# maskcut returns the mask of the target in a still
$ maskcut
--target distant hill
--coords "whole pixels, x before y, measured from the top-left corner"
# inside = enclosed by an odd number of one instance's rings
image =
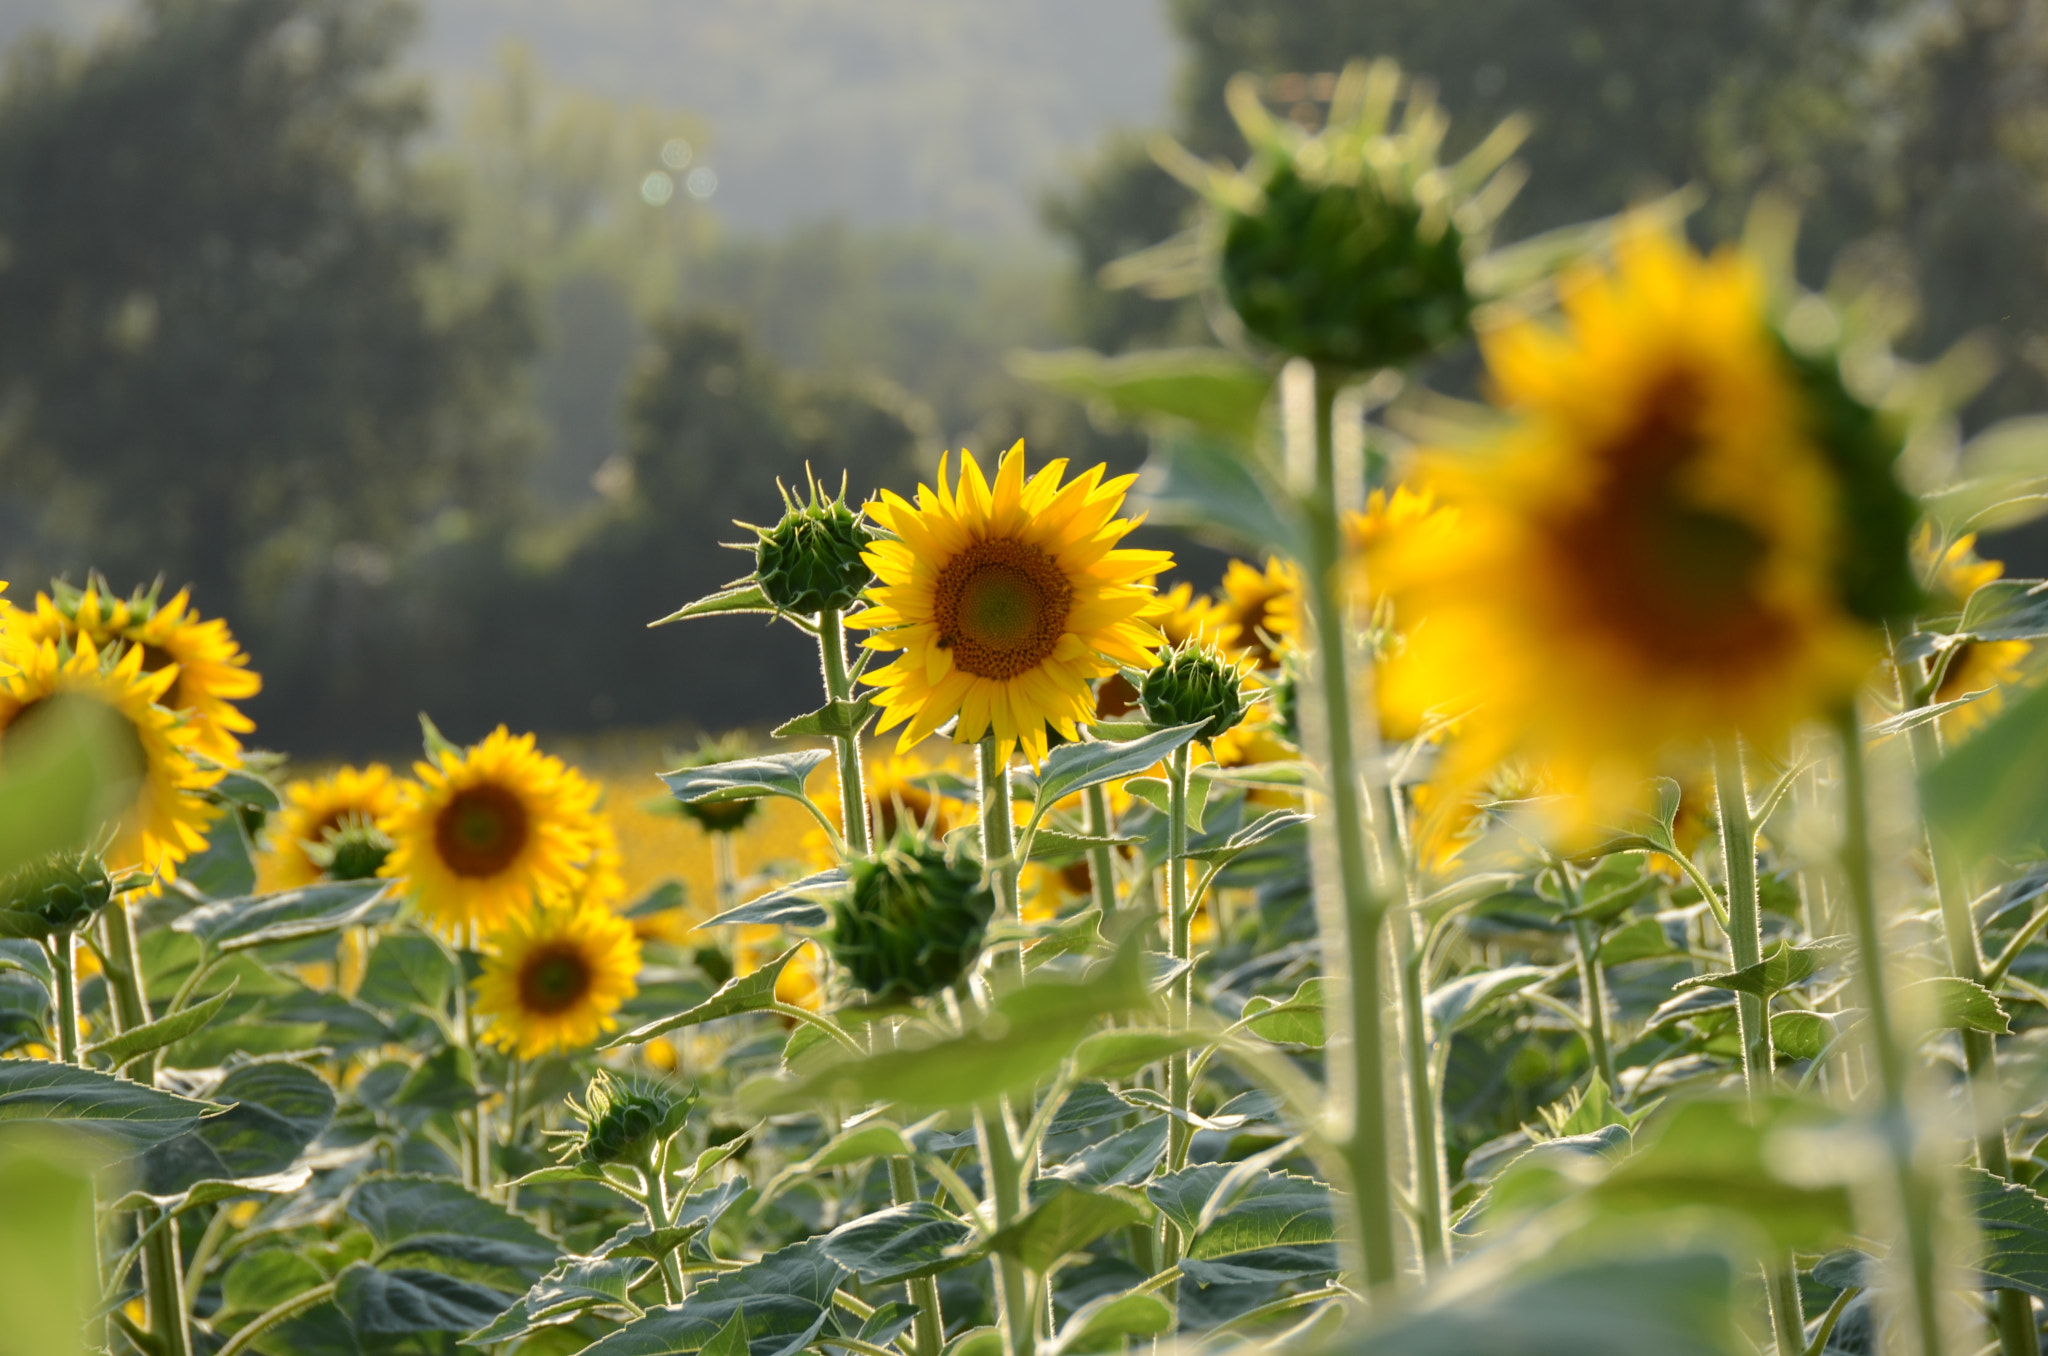
[[[1035,230],[1035,199],[1116,125],[1151,125],[1164,115],[1176,53],[1161,0],[465,0],[423,0],[424,28],[415,58],[435,76],[444,100],[458,94],[461,78],[486,73],[501,42],[524,41],[551,76],[621,100],[642,99],[699,113],[715,130],[706,161],[717,174],[716,214],[739,230],[779,227],[838,215],[856,224],[920,224],[980,234],[1015,235]],[[114,0],[5,0],[0,3],[0,45],[39,23],[84,32],[125,8]]]

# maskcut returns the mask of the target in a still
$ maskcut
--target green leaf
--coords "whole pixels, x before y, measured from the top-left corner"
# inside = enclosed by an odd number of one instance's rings
[[[1169,1119],[1154,1118],[1085,1147],[1048,1175],[1086,1187],[1099,1187],[1115,1185],[1133,1186],[1143,1181],[1164,1156],[1169,1134]]]
[[[1248,443],[1257,429],[1261,414],[1273,390],[1273,374],[1219,348],[1185,348],[1139,352],[1111,357],[1084,348],[1052,352],[1014,352],[1009,359],[1010,370],[1020,378],[1089,402],[1106,404],[1122,417],[1141,421],[1172,420]]]
[[[1037,779],[1037,798],[1033,816],[1042,817],[1055,803],[1077,792],[1135,774],[1153,766],[1193,739],[1202,725],[1197,723],[1163,729],[1126,741],[1086,741],[1060,745],[1049,752]]]
[[[804,749],[658,774],[678,801],[688,804],[717,804],[775,796],[804,800],[804,783],[811,772],[834,756],[830,749]]]
[[[629,1225],[595,1250],[594,1257],[619,1257],[659,1261],[688,1243],[708,1227],[710,1222],[705,1218],[697,1218],[684,1223],[655,1230],[644,1224]]]
[[[1166,780],[1154,777],[1132,777],[1124,783],[1124,791],[1158,811],[1162,816],[1167,814],[1170,803],[1170,786]],[[1208,792],[1211,784],[1208,779],[1191,778],[1187,796],[1185,819],[1189,830],[1194,833],[1202,832]]]
[[[2009,1016],[1995,996],[1982,986],[1961,977],[1941,976],[1920,981],[1908,987],[1906,992],[1923,998],[1931,997],[1935,1020],[1941,1026],[2001,1035],[2010,1034]]]
[[[770,731],[772,738],[810,737],[829,738],[842,738],[858,734],[874,716],[878,709],[871,697],[863,696],[853,700],[828,702],[824,707],[788,721]]]
[[[1982,1169],[1964,1166],[1960,1171],[1965,1202],[1978,1227],[1982,1252],[1977,1265],[1993,1284],[2018,1289],[2048,1300],[2048,1201],[2025,1186],[2005,1181]]]
[[[1678,954],[1665,932],[1663,924],[1653,917],[1644,917],[1631,920],[1606,935],[1599,944],[1598,957],[1602,964],[1610,966],[1625,964],[1632,961]]]
[[[1495,1006],[1516,994],[1547,981],[1557,972],[1546,967],[1532,966],[1510,966],[1463,976],[1431,991],[1427,1000],[1430,1022],[1436,1041],[1444,1040],[1457,1031],[1470,1027]]]
[[[1179,1228],[1184,1237],[1191,1237],[1199,1231],[1204,1213],[1211,1199],[1235,1166],[1229,1163],[1208,1163],[1191,1166],[1154,1180],[1146,1185],[1145,1194],[1152,1204]]]
[[[973,1237],[973,1229],[931,1203],[922,1200],[886,1209],[843,1224],[824,1237],[822,1245],[825,1253],[868,1285],[892,1283],[930,1275],[973,1260],[972,1252],[954,1251]]]
[[[1242,1017],[1248,1029],[1263,1039],[1278,1044],[1322,1048],[1328,1039],[1324,1016],[1326,1001],[1323,978],[1315,977],[1304,981],[1289,998],[1279,1001],[1257,995],[1246,1002]]]
[[[117,1067],[137,1057],[165,1047],[199,1030],[215,1016],[232,996],[235,987],[232,983],[219,993],[190,1007],[86,1047],[83,1052],[86,1057],[105,1060]]]
[[[1213,1200],[1204,1207],[1203,1226],[1190,1242],[1183,1263],[1184,1273],[1201,1284],[1267,1283],[1335,1272],[1339,1265],[1329,1189],[1311,1178],[1267,1172],[1255,1175],[1232,1193],[1226,1208],[1217,1211]]]
[[[1721,1252],[1702,1252],[1614,1258],[1567,1268],[1531,1267],[1507,1283],[1447,1294],[1435,1307],[1408,1311],[1374,1325],[1345,1343],[1348,1356],[1619,1356],[1731,1356],[1753,1350],[1742,1337],[1733,1316],[1734,1267]]]
[[[1119,1078],[1183,1051],[1203,1047],[1209,1039],[1198,1032],[1160,1028],[1117,1028],[1092,1034],[1084,1039],[1074,1052],[1074,1077],[1081,1079]]]
[[[623,1305],[632,1286],[647,1274],[653,1263],[642,1257],[617,1256],[609,1258],[569,1257],[539,1280],[520,1298],[484,1326],[463,1339],[462,1346],[483,1346],[510,1341],[547,1326],[564,1324],[597,1305]]]
[[[527,1220],[475,1195],[452,1179],[423,1176],[378,1174],[360,1180],[348,1198],[347,1213],[367,1229],[378,1246],[377,1263],[400,1262],[416,1264],[490,1284],[518,1287],[528,1285],[556,1263],[560,1250]],[[486,1322],[504,1307],[502,1303],[478,1323]]]
[[[1028,1269],[1043,1274],[1061,1259],[1084,1248],[1103,1235],[1142,1220],[1147,1213],[1129,1194],[1107,1189],[1093,1189],[1060,1179],[1045,1179],[1046,1192],[1017,1219],[989,1239],[991,1249],[1022,1261]]]
[[[1931,831],[1965,866],[1973,866],[1988,858],[2019,858],[2048,846],[2048,686],[2037,686],[2008,697],[2004,710],[1919,775],[1920,801]]]
[[[360,1000],[380,1009],[413,1008],[441,1011],[458,978],[456,962],[433,938],[414,932],[388,932],[379,936],[371,951],[357,995]]]
[[[1313,816],[1290,810],[1272,810],[1234,832],[1223,843],[1190,850],[1188,857],[1212,863],[1227,862],[1284,831],[1310,823]]]
[[[360,1335],[392,1335],[422,1332],[469,1332],[493,1320],[504,1308],[509,1297],[495,1289],[454,1276],[415,1268],[378,1269],[355,1261],[337,1277],[334,1302]]]
[[[787,1185],[828,1168],[864,1161],[873,1157],[914,1156],[915,1150],[898,1126],[889,1121],[870,1119],[841,1131],[814,1155],[782,1169],[763,1191],[763,1199],[773,1199]],[[806,1026],[800,1030],[808,1031],[816,1029]]]
[[[820,1099],[892,1103],[934,1109],[975,1105],[1031,1085],[1057,1068],[1102,1016],[1150,1008],[1141,951],[1129,946],[1081,982],[1035,980],[1005,995],[964,1034],[828,1065],[807,1076],[754,1094],[764,1106],[814,1108]]]
[[[1028,861],[1056,861],[1081,857],[1097,847],[1117,848],[1133,845],[1143,840],[1126,837],[1097,837],[1068,833],[1053,829],[1041,828],[1032,837],[1029,848]]]
[[[729,925],[766,925],[803,929],[822,928],[829,920],[829,912],[811,896],[836,893],[847,888],[848,877],[844,867],[832,867],[776,888],[708,920],[699,926],[706,929]]]
[[[1674,991],[1708,987],[1768,997],[1808,981],[1825,965],[1836,959],[1848,947],[1845,940],[1837,938],[1828,938],[1802,945],[1781,940],[1759,963],[1731,972],[1713,972],[1682,980],[1673,986]]]
[[[2048,581],[2019,579],[1997,579],[1981,585],[1969,597],[1956,633],[1983,641],[2028,640],[2048,636]]]
[[[729,1349],[738,1350],[725,1330],[734,1323],[745,1333],[747,1356],[794,1356],[822,1332],[830,1317],[831,1297],[848,1272],[824,1252],[821,1238],[813,1238],[767,1255],[740,1270],[722,1274],[698,1287],[682,1305],[655,1309],[585,1349],[581,1356],[662,1356],[710,1350],[714,1341],[723,1341]]]
[[[800,943],[749,974],[728,980],[706,1001],[681,1013],[656,1020],[612,1039],[600,1048],[607,1049],[644,1042],[673,1030],[725,1017],[765,1009],[774,1002],[775,985],[782,971],[804,944]]]
[[[269,781],[245,769],[228,769],[216,784],[208,789],[210,797],[222,803],[248,807],[271,814],[282,809],[282,802],[278,791]]]
[[[1288,497],[1254,456],[1226,440],[1195,432],[1168,431],[1154,437],[1152,454],[1143,468],[1133,501],[1153,525],[1183,528],[1204,539],[1241,550],[1274,551],[1298,558],[1302,541],[1296,513]]]
[[[485,1095],[478,1089],[473,1053],[464,1046],[449,1045],[440,1047],[412,1068],[391,1098],[391,1105],[442,1111],[461,1111],[475,1105]]]
[[[653,628],[696,617],[744,613],[763,613],[781,615],[767,598],[756,581],[749,579],[694,601],[648,625]]]
[[[172,929],[197,936],[215,951],[227,953],[280,942],[298,941],[335,932],[361,921],[381,903],[392,886],[391,880],[372,880],[313,885],[275,893],[220,901],[195,908],[173,921]]]
[[[20,1121],[56,1124],[85,1133],[116,1149],[134,1149],[175,1139],[221,1109],[210,1104],[165,1092],[106,1073],[60,1063],[28,1059],[0,1059],[0,1123]]]
[[[226,1113],[206,1119],[183,1135],[150,1148],[142,1159],[140,1189],[161,1200],[183,1195],[202,1182],[232,1182],[269,1177],[291,1169],[308,1146],[323,1133],[335,1115],[336,1099],[332,1088],[314,1071],[288,1062],[258,1062],[231,1069],[205,1092],[209,1100],[230,1105]]]
[[[1793,1010],[1773,1013],[1771,1017],[1771,1034],[1774,1048],[1781,1057],[1792,1060],[1811,1060],[1819,1057],[1836,1035],[1835,1020],[1828,1014]]]
[[[2048,416],[2022,416],[1995,423],[1970,440],[1960,452],[1955,483],[1927,499],[1928,514],[1951,535],[1972,531],[1998,531],[2024,523],[2048,511]]]
[[[273,1247],[242,1255],[226,1270],[222,1283],[224,1313],[260,1314],[284,1301],[325,1284],[328,1278],[312,1260],[294,1248]]]
[[[1047,1356],[1077,1356],[1117,1348],[1125,1339],[1156,1337],[1172,1331],[1177,1320],[1172,1307],[1155,1293],[1130,1291],[1095,1298],[1074,1311],[1054,1339]]]

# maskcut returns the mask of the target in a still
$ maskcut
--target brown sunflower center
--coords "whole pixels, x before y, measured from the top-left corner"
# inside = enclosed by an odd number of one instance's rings
[[[873,811],[877,839],[885,843],[894,839],[899,828],[914,826],[940,837],[951,827],[944,813],[934,814],[933,796],[922,788],[906,784],[892,788],[888,795],[870,798]]]
[[[489,782],[457,792],[439,813],[435,822],[435,841],[440,858],[456,875],[473,878],[491,877],[505,870],[517,859],[529,837],[529,815],[521,799],[508,789]]]
[[[1785,621],[1759,594],[1760,575],[1771,546],[1753,524],[1699,498],[1686,475],[1707,451],[1698,386],[1690,373],[1674,372],[1656,389],[1631,427],[1598,457],[1606,481],[1585,505],[1553,527],[1553,542],[1589,612],[1642,657],[1660,665],[1727,667],[1776,648],[1784,639]]]
[[[965,672],[990,679],[1009,679],[1034,667],[1051,655],[1064,631],[1073,593],[1072,585],[1049,557],[1035,547],[1011,540],[995,539],[974,542],[951,560],[941,572],[936,585],[934,615],[940,633],[939,644],[951,650],[956,667]]]
[[[551,1017],[573,1007],[591,990],[594,975],[586,958],[573,944],[555,943],[538,948],[524,960],[519,970],[518,981],[521,1006],[529,1012]]]

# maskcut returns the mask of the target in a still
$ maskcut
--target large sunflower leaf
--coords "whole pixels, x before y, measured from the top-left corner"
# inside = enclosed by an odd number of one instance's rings
[[[823,1249],[833,1260],[856,1274],[863,1284],[876,1285],[926,1276],[972,1261],[972,1254],[955,1250],[973,1236],[973,1230],[932,1203],[920,1200],[867,1215],[840,1226],[823,1238]]]
[[[1920,800],[1932,831],[1967,865],[1991,857],[2013,857],[2024,860],[2048,843],[2048,686],[2036,687],[2010,699],[2003,711],[1919,776]]]
[[[1983,1246],[1979,1268],[1996,1283],[2048,1299],[2048,1200],[2023,1185],[2007,1182],[1980,1168],[1961,1169],[1965,1200],[1977,1222]]]
[[[1151,524],[1185,528],[1198,537],[1239,549],[1276,550],[1291,556],[1300,556],[1301,538],[1296,516],[1285,495],[1251,456],[1229,441],[1191,431],[1173,429],[1154,438],[1152,454],[1142,469],[1132,505],[1147,514]]]
[[[696,617],[745,613],[764,613],[780,615],[779,610],[769,601],[757,582],[750,578],[735,585],[698,599],[647,625],[653,628]]]
[[[989,1239],[992,1249],[1021,1260],[1027,1268],[1042,1274],[1060,1259],[1082,1249],[1105,1234],[1145,1219],[1148,1212],[1135,1193],[1089,1188],[1064,1179],[1044,1179],[1039,1197],[1021,1216]]]
[[[541,1327],[559,1325],[600,1304],[623,1304],[632,1286],[645,1276],[654,1263],[644,1257],[617,1256],[608,1258],[570,1257],[532,1286],[527,1293],[477,1331],[464,1338],[463,1345],[485,1346],[518,1338]]]
[[[1225,1208],[1215,1212],[1190,1242],[1182,1267],[1187,1274],[1201,1284],[1271,1282],[1333,1272],[1339,1267],[1330,1193],[1326,1186],[1309,1178],[1268,1172],[1249,1180]]]
[[[1087,741],[1060,745],[1049,752],[1037,779],[1037,793],[1034,817],[1040,817],[1059,801],[1071,794],[1143,771],[1193,739],[1202,726],[1200,722],[1163,729],[1126,741]]]
[[[1983,641],[2029,640],[2048,635],[2048,581],[2025,579],[1998,579],[1984,584],[1970,594],[1957,632]]]
[[[528,1285],[556,1263],[561,1250],[527,1220],[477,1196],[452,1179],[415,1175],[376,1175],[360,1181],[349,1197],[347,1212],[367,1229],[377,1245],[377,1262],[411,1262],[486,1282]],[[486,1322],[505,1306],[501,1303],[473,1327]]]
[[[699,926],[705,928],[729,925],[767,925],[794,928],[819,928],[828,921],[829,914],[811,897],[843,890],[849,882],[845,868],[833,867],[778,887],[708,920]]]
[[[764,1256],[757,1262],[704,1283],[681,1305],[657,1308],[584,1350],[583,1356],[668,1356],[706,1350],[729,1324],[740,1322],[749,1356],[793,1356],[819,1335],[829,1319],[832,1294],[849,1273],[823,1250],[823,1238],[813,1238]]]
[[[1048,1175],[1084,1186],[1135,1185],[1143,1181],[1164,1156],[1169,1134],[1169,1120],[1159,1116],[1085,1147]]]
[[[143,1157],[140,1188],[160,1200],[176,1197],[201,1183],[265,1178],[288,1171],[331,1121],[337,1105],[334,1091],[316,1072],[288,1062],[261,1062],[236,1067],[204,1092],[209,1099],[229,1106],[227,1113],[207,1119],[179,1137],[152,1147]]]
[[[106,1060],[117,1067],[141,1055],[147,1054],[172,1044],[205,1026],[231,998],[235,987],[232,981],[229,986],[210,998],[170,1015],[128,1030],[86,1047],[83,1053],[88,1058]]]
[[[1117,1348],[1125,1339],[1161,1336],[1175,1327],[1175,1312],[1158,1294],[1147,1291],[1128,1291],[1099,1297],[1075,1310],[1056,1336],[1047,1356],[1062,1356]]]
[[[106,1073],[55,1062],[26,1059],[0,1059],[0,1121],[40,1121],[86,1132],[115,1148],[130,1150],[175,1139],[223,1109],[202,1101],[179,1096]]]
[[[505,1308],[509,1297],[495,1289],[460,1277],[416,1268],[377,1269],[358,1260],[343,1270],[336,1281],[335,1302],[360,1335],[386,1335],[423,1332],[469,1332],[491,1321]]]
[[[811,772],[834,756],[830,749],[807,749],[731,761],[659,774],[677,800],[687,804],[713,804],[775,796],[804,799],[803,784]]]
[[[174,930],[193,934],[219,952],[231,952],[280,942],[297,941],[334,932],[364,920],[384,899],[394,883],[386,879],[318,884],[275,893],[218,901],[189,911],[171,923]]]
[[[804,944],[800,943],[754,971],[727,981],[709,999],[683,1012],[659,1019],[613,1038],[600,1048],[607,1049],[644,1042],[669,1031],[729,1016],[765,1009],[773,1003],[776,984],[782,971]]]

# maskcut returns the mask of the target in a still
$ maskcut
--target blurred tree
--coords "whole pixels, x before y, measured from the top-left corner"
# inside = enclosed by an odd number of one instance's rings
[[[433,513],[456,503],[472,514],[511,513],[507,474],[526,444],[521,403],[504,398],[533,340],[523,292],[506,282],[459,290],[435,282],[453,244],[449,213],[424,191],[407,154],[426,117],[420,91],[391,72],[413,12],[395,0],[146,0],[129,27],[78,53],[41,38],[17,49],[0,90],[0,425],[15,577],[96,565],[123,579],[165,573],[197,585],[203,607],[233,613],[245,628],[301,574],[372,559]]]

